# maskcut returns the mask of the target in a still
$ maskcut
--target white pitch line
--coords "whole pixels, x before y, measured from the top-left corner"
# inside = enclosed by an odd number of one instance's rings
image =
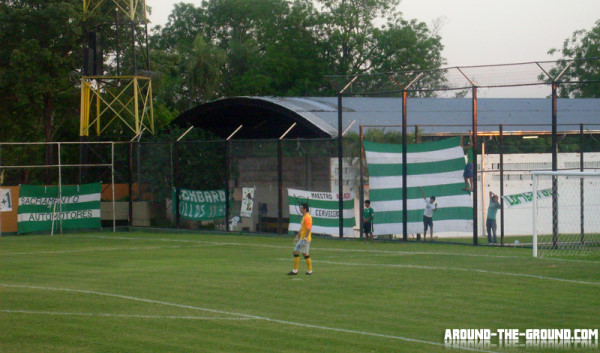
[[[466,257],[501,258],[510,258],[530,260],[532,257],[506,255],[473,254],[442,252],[424,252],[406,251],[376,250],[370,249],[366,250],[356,249],[326,248],[319,248],[312,245],[311,250],[351,253],[380,254],[397,256],[400,255],[406,256],[413,255],[447,256]],[[68,236],[71,237],[99,238],[107,239],[155,241],[166,242],[174,242],[196,244],[215,246],[239,246],[265,248],[284,249],[290,249],[294,247],[290,246],[285,246],[261,244],[256,244],[229,242],[203,241],[198,240],[155,238],[118,237],[114,236]],[[600,261],[568,259],[548,258],[536,259],[539,261],[566,261],[578,263],[592,263],[599,264]],[[0,254],[1,257],[12,254]],[[38,253],[32,252],[26,254],[36,254]]]
[[[40,290],[57,291],[88,294],[117,298],[129,300],[162,305],[221,314],[236,316],[243,318],[260,320],[294,326],[308,328],[345,333],[376,337],[430,345],[447,348],[445,344],[436,342],[400,336],[396,336],[362,331],[338,328],[316,325],[302,323],[276,319],[266,317],[206,308],[149,299],[117,294],[100,292],[88,290],[84,290],[64,288],[48,287],[21,285],[0,283],[0,287],[11,288],[20,288]],[[457,349],[476,352],[497,353],[494,351],[482,350],[468,347],[451,347]]]
[[[2,256],[27,255],[53,254],[81,253],[82,252],[105,251],[115,251],[138,250],[150,250],[155,249],[166,248],[159,246],[150,246],[146,247],[131,247],[109,248],[91,248],[81,249],[67,250],[45,251],[19,252],[14,252],[2,254]]]
[[[327,248],[319,248],[311,245],[312,250],[339,252],[347,252],[380,254],[399,255],[421,255],[444,256],[482,257],[491,258],[509,258],[530,259],[530,257],[521,256],[478,254],[451,253],[449,252],[425,252],[403,251],[381,250],[367,249],[369,250],[357,249]],[[257,244],[230,242],[205,241],[199,240],[176,239],[162,238],[144,238],[128,237],[106,236],[85,236],[88,238],[99,238],[125,240],[148,240],[166,242],[179,242],[190,243],[209,244],[219,246],[225,246],[229,245],[234,246],[240,246],[266,248],[285,249],[293,249],[293,245],[288,246],[261,244]]]
[[[360,249],[322,248],[312,247],[313,250],[339,252],[352,252],[359,253],[397,255],[421,255],[444,256],[471,257],[499,258],[533,259],[533,257],[529,256],[501,255],[479,254],[458,253],[450,252],[403,251],[399,250],[395,251],[389,250],[378,250],[370,249],[366,250]],[[97,237],[109,239],[134,240],[151,240],[169,242],[178,242],[195,243],[208,244],[218,246],[228,246],[226,245],[284,249],[289,249],[288,246],[257,244],[240,243],[232,242],[203,241],[182,239],[148,238],[123,237],[105,236],[89,236],[93,238]],[[536,260],[547,261],[562,261],[588,263],[600,263],[600,261],[571,259],[551,258],[540,258]]]
[[[176,246],[155,246],[133,247],[113,247],[115,248],[103,247],[90,248],[67,250],[45,251],[19,252],[15,252],[0,254],[0,256],[29,255],[52,254],[60,254],[77,253],[101,251],[130,251],[145,250],[168,249],[173,249],[184,248],[184,246]],[[198,244],[195,246],[201,246],[204,244]]]
[[[363,266],[386,267],[411,268],[417,269],[434,270],[460,271],[465,272],[475,272],[489,274],[519,277],[531,278],[564,282],[578,284],[593,285],[600,286],[600,282],[574,280],[536,275],[519,273],[503,272],[469,268],[445,267],[431,266],[404,264],[377,264],[355,263],[351,263],[327,261],[312,260],[315,263],[323,263],[346,266]],[[282,261],[288,261],[290,260],[281,258]]]
[[[216,317],[179,316],[166,315],[168,316],[149,315],[117,314],[99,313],[62,312],[40,311],[12,310],[0,310],[0,312],[7,313],[21,314],[42,315],[69,316],[78,316],[101,317],[127,318],[142,319],[159,319],[163,320],[167,319],[184,320],[251,320],[250,318],[238,317],[234,318]]]

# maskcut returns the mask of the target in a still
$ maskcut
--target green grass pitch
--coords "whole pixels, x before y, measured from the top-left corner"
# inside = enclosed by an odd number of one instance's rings
[[[274,237],[181,233],[122,232],[118,233],[89,233],[47,236],[12,236],[0,238],[0,352],[344,352],[458,352],[465,351],[556,352],[556,348],[526,347],[511,348],[500,344],[446,348],[444,338],[445,329],[470,328],[486,329],[573,328],[600,329],[600,261],[598,257],[580,260],[534,259],[529,249],[425,243],[379,242],[367,245],[357,240],[344,241],[316,238],[310,247],[315,274],[305,277],[305,261],[301,259],[299,276],[286,276],[292,265],[293,237]]]

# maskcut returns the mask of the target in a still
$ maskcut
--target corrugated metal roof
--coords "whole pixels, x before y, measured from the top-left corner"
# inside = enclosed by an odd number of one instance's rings
[[[248,119],[243,112],[248,107],[258,106],[264,110],[251,112],[254,120],[264,118],[263,126],[273,125],[273,136],[261,136],[261,129],[243,137],[264,138],[276,136],[293,121],[304,127],[287,137],[292,138],[311,138],[328,136],[337,137],[338,97],[234,97],[211,102],[197,107],[181,115],[177,120],[202,125],[202,121],[208,119],[213,120],[220,114],[231,118],[233,110],[248,123]],[[536,98],[479,98],[478,102],[478,132],[498,131],[501,123],[505,132],[516,131],[538,131],[545,133],[551,132],[552,112],[552,99]],[[413,129],[417,124],[422,134],[449,133],[464,133],[472,128],[472,98],[408,98],[407,103],[407,124]],[[402,122],[402,98],[364,97],[342,97],[343,126],[344,130],[354,121],[351,131],[358,132],[361,124],[365,129],[386,126],[386,131],[399,129]],[[600,130],[600,99],[558,99],[557,104],[558,131],[579,130],[579,124],[585,124],[585,130]],[[232,126],[239,122],[231,121]],[[263,132],[271,131],[264,127]]]
[[[482,132],[498,130],[501,123],[504,131],[536,131],[549,132],[552,128],[552,99],[479,98],[477,106],[478,131]],[[468,98],[449,99],[445,98],[408,98],[407,103],[407,124],[413,128],[416,124],[423,133],[462,133],[471,129],[473,116],[472,100]],[[350,130],[358,131],[360,125],[373,125],[398,126],[402,124],[402,102],[401,98],[345,97],[342,99],[344,128],[356,119],[357,123]],[[587,124],[586,129],[600,130],[600,99],[557,99],[557,120],[560,130],[579,130],[579,124]],[[321,105],[336,106],[334,111],[316,111],[315,114],[328,123],[337,126],[337,98],[333,97],[306,98]]]

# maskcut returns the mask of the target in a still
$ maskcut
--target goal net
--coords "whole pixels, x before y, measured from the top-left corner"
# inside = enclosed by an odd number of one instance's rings
[[[532,172],[532,188],[533,204],[533,257],[561,256],[598,256],[600,252],[600,173],[563,171],[564,172]]]

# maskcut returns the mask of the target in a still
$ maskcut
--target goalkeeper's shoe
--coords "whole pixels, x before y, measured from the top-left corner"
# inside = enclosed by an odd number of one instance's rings
[[[287,274],[288,275],[298,275],[298,272],[297,272],[292,271]]]
[[[312,271],[308,272],[308,271],[304,274],[307,275],[312,275]]]

